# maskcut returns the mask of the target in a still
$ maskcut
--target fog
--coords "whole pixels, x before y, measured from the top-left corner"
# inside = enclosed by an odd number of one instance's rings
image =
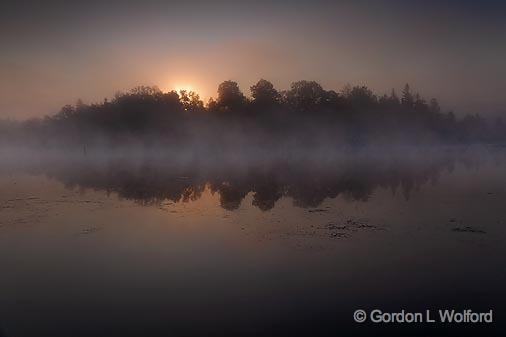
[[[379,188],[386,188],[407,198],[423,185],[436,182],[443,171],[451,172],[458,163],[470,167],[490,160],[491,152],[501,153],[506,133],[501,119],[492,123],[476,115],[457,119],[452,112],[444,112],[434,98],[428,102],[406,85],[399,98],[394,90],[390,95],[378,96],[366,87],[350,87],[339,93],[324,89],[314,81],[295,81],[288,90],[279,92],[269,81],[261,80],[251,88],[251,99],[246,98],[234,81],[226,81],[219,85],[217,99],[204,104],[195,92],[163,92],[155,87],[139,87],[98,104],[88,105],[81,102],[63,107],[58,114],[41,119],[1,123],[0,154],[3,160],[2,170],[42,174],[62,182],[71,188],[88,188],[116,193],[121,197],[145,204],[198,199],[204,190],[220,193],[222,207],[230,210],[237,209],[246,195],[253,193],[254,204],[263,210],[271,210],[282,197],[289,197],[300,207],[316,207],[326,199],[341,195],[351,200],[366,200]]]
[[[434,98],[425,100],[407,84],[398,95],[394,89],[389,95],[378,95],[365,86],[346,87],[340,92],[325,89],[315,81],[294,81],[288,90],[278,91],[271,82],[262,79],[250,88],[251,98],[245,97],[237,83],[229,80],[221,83],[218,88],[218,97],[205,104],[195,92],[179,91],[164,92],[156,87],[141,86],[124,93],[117,93],[114,98],[95,104],[85,104],[79,100],[75,105],[65,105],[59,113],[44,118],[21,121],[0,121],[0,146],[15,146],[46,150],[61,149],[82,152],[101,152],[101,149],[160,152],[175,156],[218,157],[225,153],[232,158],[238,156],[244,160],[255,157],[257,152],[275,157],[297,154],[301,151],[316,153],[346,147],[411,145],[415,146],[494,143],[503,144],[506,139],[506,126],[502,119],[488,120],[477,114],[457,118],[452,111],[445,111]]]
[[[113,193],[123,199],[131,200],[144,205],[156,205],[167,201],[176,202],[185,202],[199,199],[205,190],[219,194],[221,207],[230,210],[237,209],[245,197],[251,193],[253,197],[253,205],[264,211],[272,209],[279,200],[287,197],[292,199],[295,206],[304,208],[317,207],[325,200],[341,196],[350,201],[366,201],[379,189],[389,189],[393,195],[399,194],[408,201],[412,194],[424,186],[437,184],[442,174],[451,174],[457,165],[472,170],[484,165],[503,165],[506,159],[503,147],[480,146],[390,146],[343,147],[336,149],[323,148],[293,151],[247,149],[217,153],[201,152],[184,149],[166,149],[154,148],[147,150],[141,147],[115,149],[93,148],[86,152],[62,150],[40,151],[24,148],[3,148],[0,152],[3,161],[0,169],[3,174],[17,174],[42,175],[62,183],[69,189],[85,190],[89,189]]]

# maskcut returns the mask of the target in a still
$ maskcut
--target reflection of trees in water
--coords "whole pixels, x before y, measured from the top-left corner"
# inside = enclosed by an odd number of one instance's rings
[[[252,204],[264,211],[272,209],[278,200],[284,197],[292,198],[295,206],[302,207],[317,207],[327,198],[334,198],[341,196],[347,200],[367,201],[377,188],[390,189],[393,194],[400,192],[407,199],[424,184],[431,183],[435,185],[442,170],[452,171],[455,161],[451,157],[445,156],[437,159],[409,161],[382,161],[366,160],[336,163],[322,167],[303,165],[275,165],[271,167],[242,170],[199,170],[196,166],[184,169],[152,164],[144,164],[135,166],[122,163],[113,163],[103,166],[81,163],[79,170],[61,167],[45,170],[47,175],[63,182],[67,188],[87,188],[116,193],[122,198],[135,201],[144,205],[158,204],[165,201],[186,202],[199,199],[206,188],[219,195],[221,207],[228,210],[236,210],[248,194],[252,193]]]

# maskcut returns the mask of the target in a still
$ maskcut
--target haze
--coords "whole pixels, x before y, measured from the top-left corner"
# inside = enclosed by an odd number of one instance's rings
[[[303,79],[317,80],[327,89],[340,90],[346,83],[367,85],[377,92],[390,92],[391,88],[401,89],[407,81],[425,97],[437,97],[446,108],[455,110],[457,114],[477,112],[486,116],[506,113],[506,98],[503,91],[506,86],[506,48],[504,44],[506,5],[499,1],[427,1],[423,2],[407,1],[373,2],[279,1],[274,4],[266,1],[194,2],[190,3],[162,1],[115,1],[59,2],[12,1],[0,3],[0,118],[21,119],[55,113],[65,104],[73,103],[80,97],[85,103],[98,102],[120,90],[126,90],[137,85],[158,85],[163,91],[188,88],[196,91],[205,99],[216,94],[217,85],[226,78],[237,81],[244,92],[260,78],[269,78],[279,90],[287,88],[292,81]]]

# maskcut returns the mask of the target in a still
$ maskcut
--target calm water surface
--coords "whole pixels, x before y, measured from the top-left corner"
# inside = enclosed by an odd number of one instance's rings
[[[365,155],[317,162],[263,163],[252,166],[175,165],[170,161],[147,159],[133,161],[84,158],[67,160],[4,162],[0,174],[0,336],[254,336],[299,335],[316,336],[361,335],[505,335],[506,295],[506,151],[481,149],[396,156]],[[358,324],[353,321],[353,310],[376,308],[386,311],[441,309],[494,310],[494,325],[390,325]]]

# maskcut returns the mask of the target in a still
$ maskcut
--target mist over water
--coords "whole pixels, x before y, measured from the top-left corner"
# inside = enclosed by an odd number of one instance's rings
[[[253,99],[245,98],[234,81],[225,81],[219,86],[219,98],[205,106],[194,93],[162,92],[157,88],[141,87],[99,104],[66,106],[61,112],[45,119],[0,123],[0,230],[0,266],[5,272],[0,279],[0,332],[7,336],[91,336],[99,334],[107,336],[282,336],[335,335],[336,331],[352,335],[368,335],[378,328],[351,321],[355,309],[411,310],[450,309],[491,311],[503,318],[506,275],[503,266],[506,212],[502,201],[506,198],[504,124],[487,121],[476,115],[457,119],[451,112],[443,113],[435,99],[428,103],[406,87],[400,100],[396,95],[378,97],[365,87],[355,87],[341,93],[324,90],[317,82],[295,81],[288,91],[279,93],[264,79],[252,87]],[[452,328],[461,335],[504,331],[504,324]],[[419,335],[426,331],[418,326],[383,326],[386,335]],[[436,327],[433,335],[444,334],[445,328]]]
[[[3,147],[0,174],[0,265],[7,271],[0,280],[0,326],[5,336],[45,335],[58,336],[89,336],[99,329],[109,336],[185,334],[190,335],[285,335],[332,334],[338,331],[364,336],[377,327],[357,326],[350,315],[358,308],[368,308],[425,310],[426,307],[492,309],[497,317],[504,317],[503,297],[506,278],[503,265],[506,218],[503,201],[506,196],[505,164],[506,150],[497,146],[369,146],[294,152],[258,151],[235,151],[203,156],[190,151],[89,148],[85,151],[44,151]],[[502,331],[503,325],[456,328],[460,335]],[[402,335],[406,332],[417,334],[417,328],[384,327],[389,335]]]
[[[482,147],[443,146],[423,147],[401,146],[371,147],[356,149],[342,147],[339,151],[327,149],[304,150],[279,152],[266,150],[252,151],[245,149],[231,153],[204,154],[189,150],[169,151],[165,149],[153,149],[145,151],[126,148],[114,150],[93,148],[81,153],[64,151],[38,152],[28,149],[2,149],[2,156],[6,159],[2,172],[23,172],[35,175],[42,175],[60,182],[69,188],[101,190],[116,193],[119,197],[145,204],[157,204],[167,201],[178,202],[198,199],[205,190],[219,193],[222,207],[231,210],[237,209],[246,195],[253,193],[253,204],[265,211],[272,209],[279,199],[289,197],[299,207],[316,207],[326,199],[343,196],[350,200],[367,201],[377,189],[388,189],[394,193],[401,193],[407,200],[414,191],[426,185],[436,185],[442,174],[451,174],[457,165],[470,169],[492,161],[497,165],[503,165],[504,159],[501,147]]]
[[[22,0],[0,2],[0,320],[0,337],[176,337],[485,336],[506,337],[506,124],[505,1],[271,1],[213,0],[45,1]],[[371,314],[378,311],[395,318],[408,315],[437,318],[439,312],[456,312],[463,317],[489,315],[491,322],[376,322]]]

